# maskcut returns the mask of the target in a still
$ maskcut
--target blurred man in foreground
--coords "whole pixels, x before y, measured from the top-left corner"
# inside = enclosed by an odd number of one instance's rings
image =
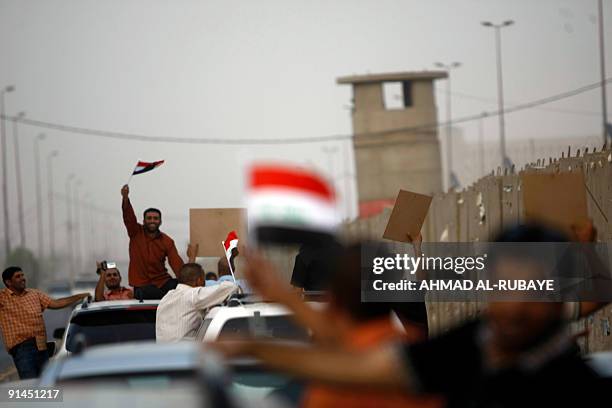
[[[200,325],[203,311],[212,306],[219,304],[238,289],[236,284],[229,282],[222,282],[211,287],[204,287],[205,275],[201,265],[194,263],[188,263],[183,266],[179,274],[179,282],[176,288],[171,290],[161,299],[156,312],[156,342],[177,342],[182,340],[193,339]]]
[[[95,301],[124,300],[133,299],[134,295],[132,290],[121,285],[121,277],[120,272],[116,267],[108,268],[106,266],[106,261],[97,264],[97,272],[99,275],[99,279],[95,289]],[[104,290],[105,285],[107,290]]]
[[[20,379],[34,378],[39,376],[42,368],[48,359],[46,331],[43,317],[43,313],[46,308],[59,309],[70,306],[89,295],[89,293],[83,293],[59,299],[53,299],[39,290],[26,288],[26,277],[19,266],[11,266],[3,271],[2,278],[6,288],[0,291],[0,327],[6,349],[12,357],[18,372]]]
[[[289,308],[293,313],[292,317],[304,326],[310,329],[316,343],[329,347],[337,347],[347,350],[364,352],[397,342],[414,342],[428,337],[420,322],[413,324],[406,319],[406,332],[392,321],[391,311],[394,305],[387,303],[361,303],[361,276],[360,271],[361,255],[364,244],[357,244],[347,248],[339,247],[337,252],[328,259],[336,267],[329,283],[328,304],[326,308],[315,308],[302,301],[301,296],[281,280],[272,264],[254,253],[247,254],[245,274],[251,286],[267,300],[277,302]],[[322,407],[345,407],[349,408],[366,407],[442,407],[442,399],[434,396],[415,396],[399,391],[391,392],[371,390],[344,390],[321,384],[313,383],[308,386],[300,405],[307,408]]]
[[[346,348],[295,347],[264,342],[219,343],[216,347],[228,355],[251,355],[280,370],[307,379],[350,388],[353,393],[365,387],[392,390],[404,390],[413,393],[434,393],[446,396],[449,406],[498,407],[539,406],[592,406],[608,397],[608,391],[599,377],[581,359],[572,337],[566,331],[565,307],[564,303],[544,302],[491,302],[482,318],[464,324],[434,339],[412,345],[403,344],[387,345],[357,352]],[[565,238],[555,232],[536,226],[520,226],[501,234],[497,242],[564,242]],[[542,268],[535,251],[532,258],[499,256],[491,264],[493,270],[507,276],[531,268]]]

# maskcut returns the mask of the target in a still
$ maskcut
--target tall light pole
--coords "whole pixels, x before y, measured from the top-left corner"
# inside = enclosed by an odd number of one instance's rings
[[[479,121],[479,151],[480,173],[480,177],[483,177],[485,175],[484,152],[484,134],[483,121],[487,116],[487,112],[482,112]]]
[[[3,214],[4,224],[5,246],[5,256],[8,256],[10,252],[10,246],[9,215],[8,202],[7,159],[7,147],[5,125],[5,103],[4,98],[6,93],[15,91],[15,86],[9,85],[0,90],[0,147],[2,151],[2,186]]]
[[[59,153],[56,149],[47,155],[47,164],[48,186],[48,198],[49,220],[49,249],[50,257],[52,268],[52,273],[55,274],[55,217],[54,210],[53,187],[53,169],[52,162],[53,158],[57,157]]]
[[[36,192],[37,223],[38,235],[38,246],[39,262],[41,261],[44,253],[44,243],[42,219],[42,201],[41,180],[40,157],[40,153],[39,142],[45,139],[45,134],[41,133],[37,137],[34,142],[34,150],[35,170]]]
[[[15,166],[17,190],[18,210],[18,216],[20,235],[20,246],[24,248],[26,247],[26,239],[24,215],[23,192],[23,188],[21,174],[20,152],[18,130],[18,122],[25,116],[25,112],[19,112],[13,119],[13,132],[14,144]]]
[[[483,26],[493,28],[495,33],[497,68],[498,107],[499,113],[500,143],[500,153],[503,168],[509,167],[511,163],[506,153],[505,126],[503,92],[502,64],[501,49],[501,28],[507,27],[514,24],[514,20],[507,20],[497,25],[487,21],[481,23]]]
[[[81,258],[81,248],[82,248],[80,240],[80,214],[79,189],[82,184],[82,180],[76,180],[74,188],[74,236],[75,258],[75,263],[77,270],[77,274],[79,273],[82,265]]]
[[[96,247],[96,242],[95,238],[93,221],[92,198],[91,194],[87,193],[84,197],[85,209],[85,214],[84,216],[87,220],[85,230],[88,237],[87,244],[88,247],[86,253],[89,253],[89,259],[96,259],[95,249]],[[89,232],[87,227],[87,226],[89,227]]]
[[[601,82],[602,111],[603,119],[603,138],[604,146],[607,146],[607,142],[608,138],[607,113],[606,84],[605,80],[606,78],[605,57],[604,36],[603,4],[603,0],[598,0],[598,19],[599,39],[599,43]]]
[[[457,187],[456,182],[457,178],[455,177],[453,172],[452,147],[452,130],[451,97],[451,75],[450,71],[461,66],[461,62],[453,62],[449,64],[445,64],[437,61],[434,66],[444,69],[448,72],[446,87],[446,101],[447,107],[446,111],[447,119],[446,143],[447,147],[447,161],[448,183],[447,187],[452,190]]]
[[[69,262],[71,283],[75,282],[74,281],[75,274],[74,255],[73,245],[72,222],[72,212],[71,208],[72,198],[71,187],[71,183],[75,176],[74,174],[70,174],[66,179],[66,200],[67,218],[66,225],[68,258]]]

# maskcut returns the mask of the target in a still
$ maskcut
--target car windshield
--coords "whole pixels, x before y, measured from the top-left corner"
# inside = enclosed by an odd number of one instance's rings
[[[237,318],[229,319],[222,328],[219,334],[219,339],[227,338],[246,337],[269,338],[278,339],[308,341],[309,335],[307,330],[295,324],[289,316],[262,316],[256,313],[255,316]]]
[[[73,317],[69,325],[66,343],[66,349],[72,353],[76,348],[77,342],[83,340],[86,346],[146,340],[155,340],[156,306],[138,307],[117,310],[99,310],[80,313]]]

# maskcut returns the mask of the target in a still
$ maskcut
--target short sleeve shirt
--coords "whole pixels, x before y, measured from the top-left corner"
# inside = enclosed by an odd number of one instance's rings
[[[46,332],[43,317],[44,310],[48,307],[52,300],[49,296],[42,292],[34,289],[26,289],[20,295],[7,288],[0,291],[0,325],[6,349],[8,350],[28,339],[35,338],[38,350],[46,350]]]

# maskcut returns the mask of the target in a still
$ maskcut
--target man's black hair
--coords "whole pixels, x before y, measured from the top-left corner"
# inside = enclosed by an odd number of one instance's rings
[[[158,214],[161,219],[162,216],[161,211],[159,209],[155,208],[147,208],[143,213],[143,218],[145,218],[147,213],[152,212],[154,212]]]
[[[178,279],[179,283],[188,284],[193,283],[199,278],[204,276],[204,271],[201,265],[196,263],[186,263],[181,267]]]
[[[217,280],[217,274],[211,271],[206,273],[205,278],[207,280]]]
[[[10,281],[15,273],[22,271],[21,267],[15,266],[10,266],[3,271],[2,276],[3,281],[6,287],[7,286],[6,281]]]

